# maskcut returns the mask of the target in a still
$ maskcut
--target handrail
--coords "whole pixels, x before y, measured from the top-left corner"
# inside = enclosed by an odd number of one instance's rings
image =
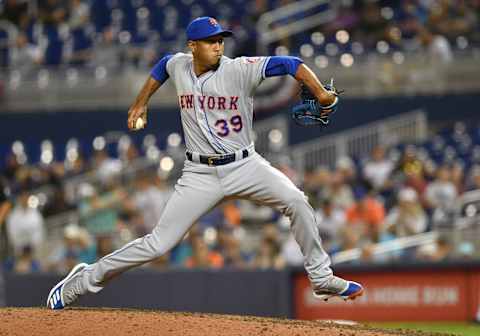
[[[322,5],[329,5],[331,1],[325,0],[304,0],[294,2],[267,12],[260,17],[257,24],[257,32],[260,37],[258,40],[258,50],[264,50],[271,43],[292,35],[309,29],[333,19],[335,14],[335,9],[331,6],[326,10],[319,13],[309,14],[315,7]],[[306,16],[300,19],[296,19],[292,22],[283,24],[279,23],[275,28],[271,28],[269,25],[297,14],[307,14]]]
[[[300,173],[304,172],[307,167],[307,159],[316,166],[325,165],[333,166],[338,158],[346,155],[351,156],[366,155],[376,144],[393,145],[403,141],[425,141],[427,134],[427,125],[426,114],[421,110],[414,110],[414,111],[353,128],[348,130],[331,135],[320,137],[310,141],[294,146],[291,150],[296,165],[294,168]]]
[[[412,236],[399,238],[386,242],[379,243],[372,245],[372,251],[373,255],[379,255],[391,252],[402,250],[408,248],[432,243],[436,241],[439,236],[439,232],[433,231]],[[362,252],[362,248],[353,248],[355,249],[346,250],[338,253],[332,256],[332,263],[337,264],[356,260],[360,259]]]

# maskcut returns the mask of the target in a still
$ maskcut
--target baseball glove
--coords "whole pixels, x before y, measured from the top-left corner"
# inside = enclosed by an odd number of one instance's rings
[[[336,97],[334,103],[328,106],[322,106],[310,90],[302,83],[300,92],[301,102],[292,108],[291,115],[294,121],[301,126],[328,126],[330,119],[330,115],[337,110],[339,99],[338,95],[344,91],[339,92],[333,85],[333,78],[330,83],[325,85],[324,86],[326,90],[334,93]]]

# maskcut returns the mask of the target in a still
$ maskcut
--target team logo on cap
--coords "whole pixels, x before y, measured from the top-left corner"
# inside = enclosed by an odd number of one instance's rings
[[[217,26],[218,24],[217,20],[213,18],[209,18],[209,23],[214,26]]]

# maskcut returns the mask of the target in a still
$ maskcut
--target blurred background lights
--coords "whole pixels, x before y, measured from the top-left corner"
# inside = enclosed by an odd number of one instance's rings
[[[217,238],[217,231],[215,228],[211,227],[208,228],[204,230],[203,236],[205,243],[209,245],[213,245],[216,242]]]
[[[22,142],[17,140],[12,145],[12,152],[17,155],[23,154],[24,152],[24,146]]]
[[[182,140],[180,134],[176,133],[171,133],[167,138],[167,142],[168,146],[173,147],[178,147],[181,143]]]
[[[356,55],[359,55],[364,53],[364,49],[363,45],[359,42],[353,42],[352,45],[351,50],[352,48],[352,53]]]
[[[156,144],[156,139],[154,135],[150,134],[148,135],[146,135],[143,140],[143,145],[144,147],[148,147],[152,146]]]
[[[273,129],[269,132],[268,137],[270,142],[277,144],[282,143],[283,139],[283,135],[281,131],[277,129]]]
[[[275,55],[280,56],[285,56],[289,54],[289,49],[287,47],[283,46],[278,46],[275,50]]]
[[[160,156],[160,153],[159,149],[155,146],[151,146],[147,149],[146,154],[147,158],[150,160],[154,161],[158,160]]]
[[[172,158],[168,156],[164,156],[160,161],[160,167],[162,171],[168,172],[172,170],[174,166],[174,162]]]
[[[27,202],[29,207],[32,208],[37,208],[39,204],[39,200],[37,196],[33,195],[32,195],[28,197],[28,201]]]
[[[51,163],[53,160],[53,152],[49,150],[48,150],[41,152],[41,162],[47,165]]]
[[[386,20],[391,20],[393,18],[394,14],[394,12],[392,8],[390,7],[383,7],[381,10],[381,16]]]
[[[354,61],[354,59],[352,55],[348,53],[345,53],[341,55],[340,59],[340,63],[345,67],[350,67],[353,65]]]
[[[336,44],[332,43],[328,43],[325,48],[327,55],[332,56],[334,56],[338,54],[339,50],[338,46]]]
[[[315,58],[315,64],[317,67],[322,69],[327,67],[329,62],[328,63],[328,58],[326,56],[320,55]]]
[[[314,45],[320,45],[324,43],[325,39],[324,35],[320,32],[313,32],[311,36],[311,40]]]
[[[335,36],[338,42],[344,44],[348,42],[350,38],[350,36],[348,32],[344,30],[341,30],[337,31]]]
[[[399,65],[404,63],[405,59],[405,57],[403,53],[399,51],[397,51],[393,53],[393,59],[394,63]]]
[[[104,149],[106,145],[106,141],[104,137],[102,136],[98,136],[97,138],[96,136],[93,142],[93,146],[95,150],[99,151]]]
[[[303,44],[300,48],[300,52],[301,56],[308,58],[312,57],[314,53],[314,49],[313,49],[312,45],[308,44]]]
[[[382,40],[377,42],[376,48],[379,53],[384,54],[388,53],[389,49],[389,46],[387,42]]]
[[[469,43],[468,42],[467,38],[464,36],[458,36],[456,40],[457,47],[460,49],[465,49],[467,48]]]

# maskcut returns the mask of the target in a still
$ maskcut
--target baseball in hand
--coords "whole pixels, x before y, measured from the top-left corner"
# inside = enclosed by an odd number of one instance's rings
[[[138,118],[136,121],[135,125],[135,129],[137,129],[138,130],[143,128],[144,126],[144,122],[142,118]]]

